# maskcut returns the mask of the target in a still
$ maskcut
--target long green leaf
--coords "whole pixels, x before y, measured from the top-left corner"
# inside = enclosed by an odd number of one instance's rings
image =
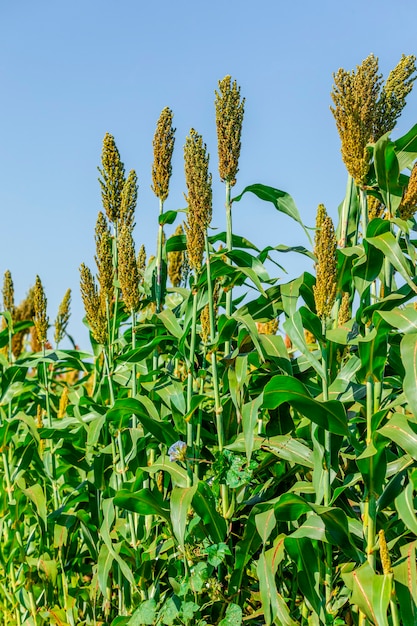
[[[323,428],[336,434],[343,435],[348,433],[346,413],[342,404],[337,401],[319,402],[312,398],[305,387],[298,379],[289,376],[277,375],[272,378],[267,384],[264,391],[264,408],[273,409],[279,407],[282,403],[286,402],[295,407],[298,411],[309,419]]]
[[[395,592],[398,599],[399,609],[403,626],[415,626],[417,623],[417,577],[416,552],[417,540],[400,547],[401,557],[394,563],[392,568],[395,584]]]
[[[199,481],[198,486],[193,498],[192,504],[197,514],[202,520],[204,533],[209,536],[213,544],[219,544],[225,541],[227,529],[225,519],[220,515],[216,509],[216,503],[213,495],[206,482]]]
[[[400,413],[395,413],[387,422],[384,426],[379,429],[378,432],[396,443],[416,460],[417,460],[417,434],[413,428],[410,425],[409,421],[406,416]]]
[[[359,607],[371,622],[375,626],[388,626],[387,611],[391,596],[391,583],[392,577],[389,575],[377,575],[366,561],[365,563],[355,570],[349,573],[341,574],[348,588],[352,591],[351,602]]]
[[[416,418],[417,416],[417,333],[412,333],[404,336],[401,342],[400,348],[401,350],[401,357],[405,371],[405,375],[403,383],[404,392],[410,408]]]
[[[192,500],[197,488],[197,484],[192,487],[183,488],[175,487],[172,491],[170,500],[171,504],[171,520],[174,534],[181,548],[184,549],[184,541],[187,522],[187,517]]]
[[[409,482],[406,487],[402,490],[395,500],[395,506],[400,518],[409,530],[417,536],[417,519],[414,506],[413,489],[413,485]]]
[[[277,210],[287,215],[300,224],[310,239],[307,231],[299,214],[298,210],[292,197],[287,193],[275,188],[261,184],[255,184],[248,186],[243,190],[241,194],[232,199],[232,202],[239,202],[245,193],[250,192],[257,196],[259,199],[270,202],[274,205]]]

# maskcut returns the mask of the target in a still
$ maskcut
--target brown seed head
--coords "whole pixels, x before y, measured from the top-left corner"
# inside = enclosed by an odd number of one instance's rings
[[[187,252],[190,268],[198,272],[201,268],[205,245],[205,233],[211,221],[212,213],[212,177],[208,170],[209,157],[201,136],[192,128],[184,146],[185,170],[185,176],[188,193],[186,200],[188,205],[187,222],[185,226],[187,241]]]
[[[175,129],[172,125],[173,115],[172,111],[167,107],[162,110],[158,120],[153,142],[153,148],[154,158],[152,168],[152,176],[153,184],[151,187],[156,196],[163,202],[168,198],[169,188],[169,183],[172,171],[171,163],[175,140]]]
[[[54,340],[57,347],[65,335],[67,326],[69,321],[70,314],[71,294],[71,289],[68,289],[65,294],[63,299],[59,306],[57,317],[55,321],[55,331]]]
[[[369,154],[366,147],[374,133],[375,122],[378,115],[378,98],[381,87],[381,76],[378,72],[378,59],[372,53],[357,67],[356,71],[348,72],[341,68],[334,76],[334,83],[331,95],[335,108],[331,107],[342,144],[341,150],[343,160],[349,172],[359,186],[363,184],[369,169]]]
[[[47,331],[49,323],[49,319],[46,314],[47,306],[47,301],[41,281],[37,275],[34,290],[34,316],[33,318],[36,331],[36,335],[39,342],[42,346],[45,344],[47,337]]]
[[[232,187],[235,184],[241,147],[241,135],[244,112],[245,99],[240,97],[240,87],[238,87],[236,81],[231,82],[231,76],[227,75],[223,79],[219,81],[219,92],[215,91],[215,100],[216,120],[218,147],[219,168],[220,180],[229,182]]]
[[[399,213],[401,218],[405,220],[409,219],[413,216],[417,209],[417,162],[415,162],[409,180],[408,184],[403,196],[399,209]]]
[[[315,246],[315,254],[317,258],[316,271],[316,284],[313,288],[317,314],[321,319],[325,319],[329,316],[335,300],[336,294],[336,277],[337,273],[336,258],[336,253],[337,243],[333,223],[330,217],[326,216],[323,220],[323,205],[319,205],[317,223],[321,223],[320,228],[316,231]]]
[[[173,251],[168,253],[168,275],[172,285],[177,288],[181,283],[183,276],[185,257],[184,251],[180,250],[181,251]],[[182,225],[178,225],[174,233],[174,236],[180,236],[184,234],[184,231]]]
[[[98,271],[98,279],[100,287],[100,295],[102,302],[103,309],[106,310],[106,301],[108,305],[112,302],[114,288],[113,283],[114,272],[112,246],[112,238],[109,227],[105,215],[101,212],[99,212],[96,224],[95,232],[96,252],[95,259]]]
[[[102,156],[102,169],[98,168],[103,179],[99,179],[102,192],[102,202],[108,219],[113,223],[117,223],[120,214],[121,196],[125,181],[125,174],[124,165],[121,161],[119,152],[116,146],[114,138],[111,134],[106,133],[103,141]]]
[[[101,344],[105,344],[107,337],[107,327],[105,310],[103,310],[100,296],[93,276],[89,268],[83,264],[80,266],[80,286],[81,294],[86,314],[87,322],[89,325],[93,336],[96,341]]]
[[[119,233],[118,244],[118,276],[122,293],[122,296],[126,310],[129,312],[136,311],[138,308],[140,300],[139,285],[139,275],[133,238],[130,228],[127,224],[123,224]]]
[[[137,176],[134,170],[131,170],[124,184],[121,195],[121,200],[119,222],[118,227],[121,228],[121,224],[125,223],[132,231],[134,226],[134,217],[137,201],[138,186],[137,181]]]

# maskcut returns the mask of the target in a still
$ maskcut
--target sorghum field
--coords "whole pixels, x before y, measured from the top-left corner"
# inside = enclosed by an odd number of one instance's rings
[[[80,283],[92,350],[61,349],[69,318],[71,293],[67,290],[54,323],[49,318],[46,296],[39,276],[23,302],[15,304],[12,272],[4,274],[0,348],[0,508],[0,617],[7,626],[157,625],[216,626],[307,625],[417,625],[416,511],[417,447],[417,125],[399,138],[394,129],[416,77],[416,57],[404,55],[385,80],[379,74],[378,59],[371,55],[352,71],[338,70],[334,75],[332,109],[349,178],[336,227],[322,204],[318,208],[315,228],[308,231],[289,193],[257,183],[240,190],[237,181],[245,101],[236,82],[229,75],[218,82],[213,112],[217,128],[220,179],[225,189],[225,231],[211,235],[212,184],[207,147],[196,130],[191,129],[184,145],[186,211],[163,210],[169,191],[175,135],[172,110],[163,109],[154,132],[152,178],[158,234],[154,257],[132,239],[138,189],[135,171],[126,172],[113,136],[105,134],[99,170],[103,209],[95,222],[96,268],[80,267]],[[278,219],[295,220],[294,226],[311,234],[311,248],[271,246],[261,250],[231,228],[234,204],[254,196],[275,206]],[[289,250],[304,255],[307,271],[286,283],[274,276]]]

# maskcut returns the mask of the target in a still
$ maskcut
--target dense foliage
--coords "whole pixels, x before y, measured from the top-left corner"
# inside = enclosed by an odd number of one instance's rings
[[[417,624],[417,518],[415,510],[417,447],[417,254],[414,213],[417,207],[417,125],[400,138],[390,138],[400,106],[398,93],[380,86],[373,57],[354,74],[335,74],[335,114],[342,140],[355,104],[349,97],[349,82],[365,73],[375,99],[374,113],[381,122],[396,104],[390,127],[377,137],[375,119],[361,122],[360,176],[350,176],[336,231],[323,205],[319,207],[312,249],[295,248],[315,269],[285,283],[270,275],[279,254],[290,249],[281,244],[263,249],[232,232],[232,207],[235,202],[249,202],[252,194],[276,207],[279,220],[292,219],[304,228],[292,197],[277,189],[254,183],[232,197],[237,174],[244,101],[230,76],[220,81],[216,107],[221,177],[226,189],[226,232],[210,236],[211,178],[207,148],[193,128],[184,146],[188,212],[185,224],[166,239],[165,231],[185,214],[163,208],[168,196],[174,135],[171,110],[163,109],[154,140],[153,190],[159,201],[157,252],[146,262],[143,247],[136,256],[133,233],[137,186],[133,170],[126,176],[114,139],[108,133],[104,139],[100,178],[104,212],[99,214],[95,233],[97,272],[81,266],[81,287],[93,352],[59,349],[68,321],[70,296],[67,292],[55,323],[55,350],[49,342],[46,300],[40,278],[22,305],[15,306],[11,274],[6,273],[3,291],[3,329],[0,334],[0,435],[2,488],[0,494],[0,616],[8,626],[54,624],[62,626],[167,624],[237,626],[244,621],[254,626],[307,624],[412,625]],[[404,56],[399,69],[410,68],[402,83],[409,86],[414,63]],[[370,64],[376,83],[366,73]]]

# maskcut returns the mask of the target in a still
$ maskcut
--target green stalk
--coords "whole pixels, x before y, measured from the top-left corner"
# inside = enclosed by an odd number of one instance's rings
[[[12,492],[12,488],[10,476],[10,471],[7,456],[5,452],[2,452],[2,456],[5,479],[6,483],[7,497],[9,505],[11,507],[13,503]],[[14,598],[16,597],[17,590],[17,586],[14,568],[14,564],[12,559],[10,571],[11,585]],[[20,612],[18,606],[16,606],[15,609],[16,622],[17,626],[21,626],[21,619]]]
[[[367,499],[365,505],[364,528],[367,544],[366,550],[368,562],[374,571],[375,569],[375,557],[374,548],[376,541],[376,499],[374,491],[374,459],[372,455],[369,458],[369,490]],[[366,443],[369,448],[372,444],[372,418],[374,410],[374,383],[371,377],[366,381],[366,402],[367,432]]]
[[[132,365],[131,397],[135,399],[137,392],[137,382],[136,378],[137,374],[136,364],[134,362]],[[132,323],[132,350],[136,349],[136,314],[134,310],[131,311]],[[132,428],[137,429],[137,417],[134,413],[132,416]]]
[[[331,434],[328,430],[324,430],[324,444],[325,448],[324,455],[325,482],[324,489],[324,499],[323,497],[324,506],[329,507],[331,500]],[[326,542],[325,546],[326,562],[325,584],[326,612],[331,602],[332,592],[333,568],[332,559],[332,545]],[[328,365],[327,344],[322,347],[322,361],[324,372],[322,379],[322,393],[324,402],[328,402]],[[322,319],[322,332],[325,337],[326,334],[326,320]]]
[[[56,462],[52,447],[52,440],[49,440],[49,449],[48,453],[49,461],[48,465],[50,470],[52,486],[54,507],[55,512],[59,507],[59,501],[56,480]],[[46,356],[45,344],[44,341],[42,345],[44,362],[43,361],[44,377],[45,393],[46,411],[48,427],[52,430],[52,419],[50,407],[49,382],[48,372],[46,362],[45,360]]]
[[[193,287],[193,306],[192,315],[191,338],[190,344],[189,365],[187,380],[187,414],[191,409],[191,400],[193,393],[194,371],[194,364],[196,341],[197,311],[197,297],[198,293],[195,286],[197,282],[197,278],[195,275],[195,281]],[[194,443],[193,438],[193,425],[191,419],[187,423],[187,447],[192,451]],[[189,476],[189,480],[191,481],[191,476]],[[191,456],[194,456],[193,451]]]
[[[162,308],[162,266],[163,230],[163,226],[160,222],[158,227],[157,250],[157,255],[156,266],[157,270],[156,293],[156,309],[157,313],[161,312]],[[159,217],[161,218],[163,214],[163,210],[164,204],[163,200],[159,197]]]
[[[392,621],[392,626],[401,626],[401,622],[398,610],[397,601],[396,603],[395,584],[393,577],[392,580],[392,591],[390,601],[390,606]]]
[[[110,360],[106,350],[104,346],[103,350],[105,367],[105,375],[107,376],[108,380],[111,406],[113,406],[115,402],[115,399],[112,379],[111,376],[109,360]]]
[[[226,181],[225,183],[226,201],[225,199],[226,215],[226,248],[228,252],[232,251],[233,246],[232,241],[232,221],[231,198],[231,186],[229,181]],[[232,290],[230,287],[226,293],[226,315],[230,317],[232,313]],[[225,343],[225,355],[229,354],[230,350],[230,342],[228,339]],[[228,264],[232,264],[231,263],[230,259],[227,259]]]
[[[34,623],[34,626],[37,626],[38,622],[37,615],[37,611],[36,604],[32,590],[28,590],[29,599],[30,603],[30,611],[31,611]]]
[[[362,234],[362,238],[365,239],[369,220],[368,213],[368,208],[366,192],[361,188],[359,190],[360,208],[361,212]]]
[[[224,447],[224,435],[223,412],[220,396],[219,387],[216,352],[213,349],[211,352],[212,380],[215,406],[216,428],[219,452],[221,455]],[[211,267],[207,231],[205,234],[205,249],[206,255],[207,277],[208,302],[209,306],[210,338],[210,343],[214,342],[216,330],[214,310],[213,293],[211,274]],[[229,509],[229,495],[227,485],[221,485],[222,507],[223,515],[226,519]],[[230,184],[229,186],[229,196],[230,194]]]

